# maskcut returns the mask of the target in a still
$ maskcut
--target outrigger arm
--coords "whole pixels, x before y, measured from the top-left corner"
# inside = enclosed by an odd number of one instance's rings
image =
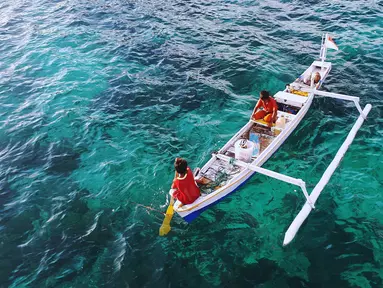
[[[316,95],[351,101],[354,103],[360,114],[353,127],[332,161],[313,190],[310,195],[308,195],[305,182],[301,179],[298,179],[282,174],[251,164],[239,160],[235,160],[235,164],[242,167],[273,178],[301,187],[301,188],[306,199],[306,202],[301,210],[289,227],[285,234],[283,245],[287,245],[292,241],[299,229],[310,213],[312,209],[315,209],[315,204],[320,194],[329,181],[354,139],[358,131],[366,118],[372,107],[371,104],[367,104],[363,110],[361,108],[359,104],[359,98],[357,97],[333,93],[321,91],[314,89],[307,91]],[[218,158],[227,162],[231,162],[234,158],[218,153],[213,155]]]
[[[362,116],[364,120],[366,120],[366,116],[363,112],[360,106],[359,101],[359,97],[351,96],[340,94],[321,91],[315,89],[311,92],[315,95],[333,98],[354,102],[355,105],[359,112]]]
[[[235,164],[242,167],[270,177],[281,181],[295,185],[301,187],[301,188],[306,199],[308,204],[309,204],[312,209],[316,209],[310,198],[307,192],[306,185],[306,184],[302,179],[298,179],[270,170],[254,165],[244,162],[240,160],[235,160]],[[222,154],[215,154],[216,157],[222,160],[229,162],[232,158]]]

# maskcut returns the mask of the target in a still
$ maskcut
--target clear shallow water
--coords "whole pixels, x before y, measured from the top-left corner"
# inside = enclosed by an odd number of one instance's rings
[[[383,6],[379,1],[326,2],[312,1],[270,1],[259,3],[247,1],[172,2],[82,1],[13,1],[0,4],[0,166],[0,287],[197,287],[381,287],[383,279],[382,148],[382,128]],[[256,175],[241,189],[188,225],[175,216],[172,222],[173,230],[166,239],[157,236],[163,215],[128,201],[140,203],[162,211],[166,209],[166,195],[173,175],[172,162],[175,156],[186,157],[192,167],[201,166],[207,161],[211,152],[218,149],[247,121],[260,90],[267,89],[275,93],[302,72],[318,56],[321,34],[326,30],[336,36],[340,51],[328,53],[334,67],[324,87],[331,91],[361,96],[362,106],[371,102],[373,109],[346,156],[317,203],[317,208],[291,245],[285,248],[281,245],[285,231],[303,204],[303,196],[291,186]],[[297,130],[264,167],[306,180],[312,190],[357,117],[356,109],[346,103],[318,98]]]

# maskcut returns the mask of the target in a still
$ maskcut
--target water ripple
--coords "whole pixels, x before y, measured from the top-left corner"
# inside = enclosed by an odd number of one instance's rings
[[[382,104],[383,8],[379,1],[324,2],[318,1],[175,1],[57,1],[36,0],[0,3],[0,197],[0,287],[96,287],[211,286],[372,287],[382,287],[381,258],[383,227],[381,188],[383,184],[381,161],[383,129]],[[274,93],[291,81],[318,56],[322,32],[331,32],[341,50],[328,52],[334,67],[324,89],[360,96],[362,105],[370,102],[374,108],[342,163],[322,195],[317,209],[292,246],[286,249],[280,247],[283,233],[303,203],[303,197],[290,186],[260,176],[252,178],[239,192],[208,211],[189,226],[175,215],[169,238],[157,238],[163,210],[167,207],[167,192],[173,176],[172,160],[179,156],[186,157],[192,167],[200,166],[246,122],[260,90],[267,89]],[[305,180],[311,190],[331,160],[357,116],[355,108],[340,101],[317,98],[304,120],[266,167]]]

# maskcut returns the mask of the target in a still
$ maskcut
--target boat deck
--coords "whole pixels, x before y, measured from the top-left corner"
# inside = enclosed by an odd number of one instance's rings
[[[235,155],[235,143],[241,139],[246,139],[252,141],[257,135],[260,145],[260,150],[258,155],[253,155],[251,161],[255,160],[273,141],[283,129],[277,129],[269,127],[268,123],[261,119],[259,120],[250,120],[250,124],[246,126],[219,151],[220,154],[230,157],[234,163]],[[199,178],[203,183],[200,187],[203,194],[208,194],[213,192],[227,184],[237,175],[244,170],[244,168],[218,158],[212,158],[209,165],[205,165],[201,171]],[[275,96],[280,109],[277,113],[277,118],[282,117],[282,116],[286,119],[285,130],[297,115],[295,115],[307,100],[307,97],[280,91]],[[276,127],[274,123],[272,127]]]
[[[255,173],[246,163],[253,167],[261,167],[264,162],[278,149],[292,132],[302,119],[308,110],[313,100],[313,94],[309,94],[310,90],[309,86],[304,84],[302,79],[311,73],[318,71],[321,75],[322,79],[316,87],[318,90],[331,69],[331,63],[318,61],[314,61],[314,63],[297,79],[282,91],[277,92],[274,96],[278,104],[278,112],[277,117],[285,116],[286,121],[284,129],[269,126],[261,120],[249,121],[217,152],[212,154],[212,156],[202,168],[196,178],[203,185],[199,185],[202,193],[201,197],[191,204],[183,205],[178,200],[174,205],[174,210],[188,222],[192,221],[196,217],[203,211],[227,195],[234,191]],[[238,156],[235,152],[235,143],[241,139],[246,139],[251,141],[255,138],[259,138],[260,150],[258,156],[254,150],[252,157],[245,157],[246,161],[241,161],[237,160]]]

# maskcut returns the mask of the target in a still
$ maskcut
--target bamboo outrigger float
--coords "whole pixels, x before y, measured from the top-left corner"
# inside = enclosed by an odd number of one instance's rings
[[[314,61],[307,70],[286,89],[273,95],[278,104],[278,110],[277,117],[283,117],[287,120],[284,128],[269,128],[263,120],[251,120],[235,134],[218,152],[212,154],[211,158],[201,169],[196,178],[206,183],[201,188],[202,194],[193,204],[183,205],[178,201],[174,204],[174,209],[182,218],[188,222],[192,221],[202,212],[236,190],[248,180],[255,172],[301,187],[306,202],[286,232],[283,245],[290,244],[302,224],[312,210],[320,194],[336,169],[371,109],[371,105],[367,104],[362,111],[359,102],[359,98],[350,96],[320,91],[321,86],[327,77],[332,67],[330,62],[325,62],[327,48],[334,48],[332,40],[327,34],[322,39],[320,61]],[[312,192],[308,195],[305,182],[301,179],[296,179],[261,167],[280,147],[301,121],[309,109],[315,96],[329,97],[353,102],[358,110],[360,115],[348,136]],[[238,143],[242,140],[260,142],[259,153],[255,153],[253,149],[249,161],[243,161],[238,157],[240,150]],[[315,87],[313,77],[308,76],[320,73],[321,79]],[[312,81],[308,84],[303,80],[308,78]]]

